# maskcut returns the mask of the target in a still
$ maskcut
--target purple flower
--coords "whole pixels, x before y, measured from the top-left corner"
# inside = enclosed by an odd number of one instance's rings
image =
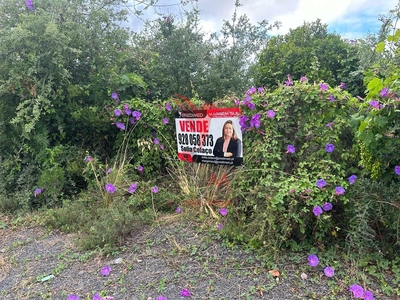
[[[171,111],[172,108],[170,103],[168,101],[165,106],[167,111]]]
[[[79,296],[72,294],[71,293],[68,297],[68,300],[79,300]]]
[[[151,192],[155,194],[158,193],[159,190],[157,186],[153,186],[155,187],[152,187]]]
[[[241,127],[245,127],[247,126],[246,123],[249,119],[247,116],[244,115],[240,117],[239,122],[239,123]]]
[[[264,88],[263,87],[259,87],[258,86],[257,91],[260,93],[264,92]]]
[[[125,109],[125,114],[129,116],[130,114],[131,116],[131,110],[128,108]]]
[[[101,274],[104,276],[108,276],[110,274],[111,270],[110,266],[106,266],[101,269]]]
[[[128,191],[128,192],[132,194],[136,191],[137,187],[137,183],[135,182],[136,183],[132,183],[129,188]]]
[[[167,300],[167,298],[162,296],[160,296],[155,299],[157,300]]]
[[[26,0],[26,5],[28,8],[28,9],[33,11],[34,10],[34,6],[33,5],[32,0]]]
[[[155,138],[153,141],[155,145],[156,143],[156,145],[160,143],[158,142],[160,142],[158,138]]]
[[[175,211],[175,212],[179,214],[183,212],[182,211],[181,207],[178,206]]]
[[[226,216],[228,213],[228,212],[227,208],[220,208],[219,212],[222,216]]]
[[[366,290],[364,294],[364,300],[374,300],[374,296],[373,296],[372,292]]]
[[[99,293],[96,292],[93,297],[92,300],[101,300],[101,298],[99,294]]]
[[[186,289],[182,289],[181,293],[179,294],[183,297],[190,297],[191,295],[190,291]]]
[[[343,187],[339,186],[338,185],[335,189],[336,196],[337,195],[343,195],[345,193],[345,189]]]
[[[394,169],[395,173],[398,175],[400,175],[400,166],[395,166]]]
[[[260,120],[261,116],[260,114],[257,114],[253,115],[250,121],[250,126],[255,128],[259,128],[260,126]]]
[[[319,260],[317,256],[318,255],[312,254],[308,256],[308,261],[310,266],[313,267],[317,266],[319,264]]]
[[[321,83],[320,86],[320,88],[322,91],[326,91],[328,89],[328,85],[324,83]]]
[[[169,122],[168,118],[163,118],[163,122],[165,125],[169,123]]]
[[[316,206],[313,208],[313,212],[315,216],[318,216],[323,213],[323,211],[321,207],[320,206]]]
[[[375,100],[373,100],[369,102],[369,105],[377,109],[379,109],[379,102]]]
[[[224,226],[224,224],[220,223],[217,225],[217,229],[220,230],[222,230]]]
[[[318,179],[316,183],[316,185],[318,188],[322,188],[326,186],[326,183],[324,179]]]
[[[255,87],[251,87],[250,89],[246,91],[246,95],[251,95],[255,93],[256,92],[256,88]]]
[[[134,124],[135,122],[135,118],[131,117],[129,119],[130,124]]]
[[[349,289],[353,294],[354,297],[357,298],[362,298],[360,299],[364,298],[364,290],[361,286],[357,284],[352,284],[354,285],[351,285]]]
[[[42,193],[42,189],[40,188],[36,188],[34,192],[34,197],[35,197]]]
[[[115,109],[114,111],[114,115],[118,117],[119,115],[120,117],[122,113],[120,109]]]
[[[139,120],[141,117],[141,113],[138,111],[133,111],[132,114],[132,116],[136,118],[136,120]]]
[[[124,124],[120,122],[116,122],[116,127],[120,129],[121,130],[125,130],[125,125]]]
[[[354,184],[357,178],[357,176],[353,174],[354,175],[351,175],[348,179],[348,180],[350,184]]]
[[[109,167],[106,172],[106,174],[110,174],[112,171],[111,167],[110,169]]]
[[[84,161],[87,162],[89,162],[93,160],[94,159],[90,156],[87,156]]]
[[[142,172],[144,168],[142,167],[144,166],[139,165],[138,168],[137,168],[139,172]]]
[[[341,85],[340,83],[339,88],[343,90],[347,88],[346,87],[345,83],[341,82]]]
[[[331,210],[333,206],[332,207],[332,203],[328,202],[327,202],[322,205],[322,209],[325,211],[327,211]]]
[[[335,97],[331,94],[329,97],[330,102],[331,101],[335,101]]]
[[[254,109],[256,105],[254,103],[250,102],[249,101],[247,105],[251,111],[252,110]]]
[[[238,99],[237,98],[234,102],[236,106],[240,105],[240,100]]]
[[[293,83],[292,79],[291,78],[290,74],[289,73],[287,76],[287,81],[285,81],[286,86],[291,86]]]
[[[287,146],[287,153],[295,153],[295,147],[294,146],[290,144],[290,145]]]
[[[118,95],[116,92],[112,92],[111,97],[113,99],[117,101],[119,100]]]
[[[242,104],[245,105],[246,105],[251,101],[252,97],[251,96],[247,96],[243,99]]]
[[[390,88],[386,87],[384,88],[380,91],[381,98],[382,97],[386,97],[388,95],[388,91],[389,89]]]
[[[330,153],[334,151],[335,148],[333,144],[327,143],[325,148],[326,152]]]
[[[272,110],[268,110],[267,112],[267,116],[270,118],[274,118],[275,114],[276,113]]]
[[[301,82],[303,82],[307,81],[307,78],[304,76],[303,75],[300,79]]]
[[[332,267],[328,266],[325,268],[324,269],[324,274],[328,277],[333,277],[334,275],[334,269]]]
[[[160,148],[162,151],[165,147],[163,144],[160,144]]]
[[[333,126],[334,122],[330,122],[325,125],[325,126],[330,128],[331,130],[332,128],[332,124]]]
[[[109,193],[112,194],[116,192],[116,188],[113,184],[109,183],[108,182],[105,186],[105,190]]]

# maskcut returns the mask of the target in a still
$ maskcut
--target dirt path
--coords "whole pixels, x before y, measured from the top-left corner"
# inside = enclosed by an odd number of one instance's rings
[[[290,263],[282,266],[279,277],[272,277],[266,268],[254,256],[239,248],[224,247],[209,234],[203,233],[194,226],[186,224],[171,224],[161,227],[144,227],[132,234],[126,242],[124,250],[109,257],[100,256],[97,252],[81,252],[73,243],[75,236],[56,232],[49,232],[39,226],[13,229],[7,227],[0,230],[0,300],[27,299],[68,299],[69,294],[78,295],[81,299],[92,299],[95,292],[114,297],[116,300],[155,299],[162,294],[170,300],[183,299],[180,294],[184,288],[191,292],[191,299],[350,299],[349,287],[342,285],[337,279],[337,294],[333,295],[325,277],[308,273],[308,279],[301,279],[302,270]],[[100,271],[105,266],[111,266],[111,273],[107,276],[103,276]],[[374,291],[375,299],[390,299],[379,295],[379,291]]]

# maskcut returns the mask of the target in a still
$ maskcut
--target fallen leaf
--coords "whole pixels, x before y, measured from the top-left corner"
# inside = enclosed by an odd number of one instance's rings
[[[268,273],[272,275],[274,277],[279,277],[280,275],[280,274],[279,270],[269,270]]]

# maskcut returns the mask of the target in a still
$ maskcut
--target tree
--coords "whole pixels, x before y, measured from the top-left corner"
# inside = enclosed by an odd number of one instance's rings
[[[310,23],[305,23],[301,26],[295,29],[291,29],[286,35],[280,35],[272,37],[267,43],[264,49],[259,56],[256,68],[256,81],[257,85],[264,85],[269,88],[276,88],[278,84],[286,79],[287,74],[296,79],[305,76],[312,81],[318,81],[322,80],[332,86],[339,85],[343,80],[351,93],[356,94],[361,92],[362,80],[361,74],[355,74],[356,76],[348,76],[353,72],[358,70],[358,63],[357,52],[352,43],[342,39],[338,34],[332,33],[328,33],[326,24],[322,24],[320,20]]]

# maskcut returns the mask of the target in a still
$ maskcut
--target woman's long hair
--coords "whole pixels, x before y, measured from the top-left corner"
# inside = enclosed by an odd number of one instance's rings
[[[225,138],[224,130],[226,125],[229,124],[231,124],[233,131],[232,138],[233,140],[237,140],[238,138],[236,134],[236,133],[233,122],[230,120],[229,120],[225,122],[222,128],[222,137]]]

